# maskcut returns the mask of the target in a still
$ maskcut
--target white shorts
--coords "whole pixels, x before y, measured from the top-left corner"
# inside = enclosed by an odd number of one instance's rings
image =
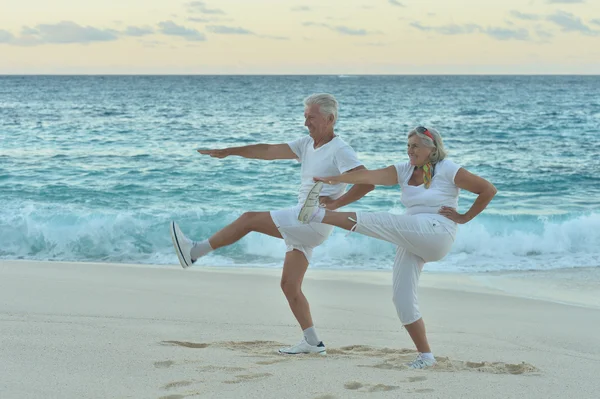
[[[297,250],[301,251],[305,256],[310,264],[313,249],[323,243],[329,237],[333,230],[334,226],[318,223],[303,224],[297,219],[301,208],[301,204],[293,207],[279,210],[271,211],[270,214],[274,223],[281,234],[287,246],[286,252]]]

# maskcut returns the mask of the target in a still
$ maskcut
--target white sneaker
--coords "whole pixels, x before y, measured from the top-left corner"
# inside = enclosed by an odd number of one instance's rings
[[[321,190],[323,186],[323,182],[317,181],[313,186],[309,192],[305,201],[300,211],[298,216],[298,220],[304,224],[308,224],[309,223],[320,206],[319,198]]]
[[[322,355],[326,355],[326,350],[325,346],[322,341],[317,345],[311,345],[305,340],[307,339],[303,339],[299,343],[293,346],[287,348],[283,348],[279,349],[279,353],[284,354],[309,354],[314,353]]]
[[[178,257],[180,263],[183,268],[187,268],[191,266],[194,262],[191,258],[191,250],[193,246],[193,242],[184,235],[176,222],[172,221],[170,225],[170,232],[175,251]]]
[[[422,369],[433,366],[437,363],[434,357],[433,359],[430,358],[422,357],[421,353],[419,353],[416,358],[416,359],[411,362],[406,364],[410,369]]]

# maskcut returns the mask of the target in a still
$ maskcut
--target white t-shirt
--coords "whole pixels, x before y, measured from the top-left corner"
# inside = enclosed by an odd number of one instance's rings
[[[430,187],[426,189],[423,184],[416,186],[407,185],[415,167],[408,162],[395,165],[398,175],[398,181],[402,191],[401,203],[405,206],[406,210],[405,214],[412,215],[425,213],[438,215],[438,210],[443,206],[457,208],[458,204],[459,188],[455,185],[454,180],[460,166],[449,160],[445,159],[435,165],[433,176]],[[439,215],[445,221],[452,222],[448,219]]]
[[[334,137],[331,141],[316,149],[314,147],[314,141],[311,136],[306,136],[288,143],[292,151],[296,154],[301,165],[301,185],[299,190],[298,199],[299,203],[303,203],[314,183],[313,177],[319,177],[336,176],[362,165],[352,147],[345,142],[338,136]],[[341,184],[329,185],[325,184],[321,192],[321,196],[328,196],[334,199],[341,197],[344,193],[347,186],[346,182]]]

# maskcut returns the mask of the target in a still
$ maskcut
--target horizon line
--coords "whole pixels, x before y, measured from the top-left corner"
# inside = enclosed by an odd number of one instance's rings
[[[307,74],[273,73],[254,73],[238,74],[190,73],[132,73],[128,74],[120,73],[0,73],[0,77],[21,76],[19,77],[34,76],[123,76],[283,76],[334,76],[341,77],[386,76],[600,76],[600,73],[434,73],[422,74],[412,73],[390,74],[381,74],[375,73],[371,74],[333,73],[311,73]]]

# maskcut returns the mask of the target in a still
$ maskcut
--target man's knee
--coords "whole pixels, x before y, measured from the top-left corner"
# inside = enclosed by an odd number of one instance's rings
[[[243,223],[243,225],[249,228],[251,228],[255,227],[260,218],[260,212],[256,212],[248,211],[249,212],[244,212],[238,219],[239,221]]]
[[[288,279],[282,278],[280,284],[282,290],[285,296],[290,299],[294,298],[300,295],[301,291],[301,283],[297,281]]]

